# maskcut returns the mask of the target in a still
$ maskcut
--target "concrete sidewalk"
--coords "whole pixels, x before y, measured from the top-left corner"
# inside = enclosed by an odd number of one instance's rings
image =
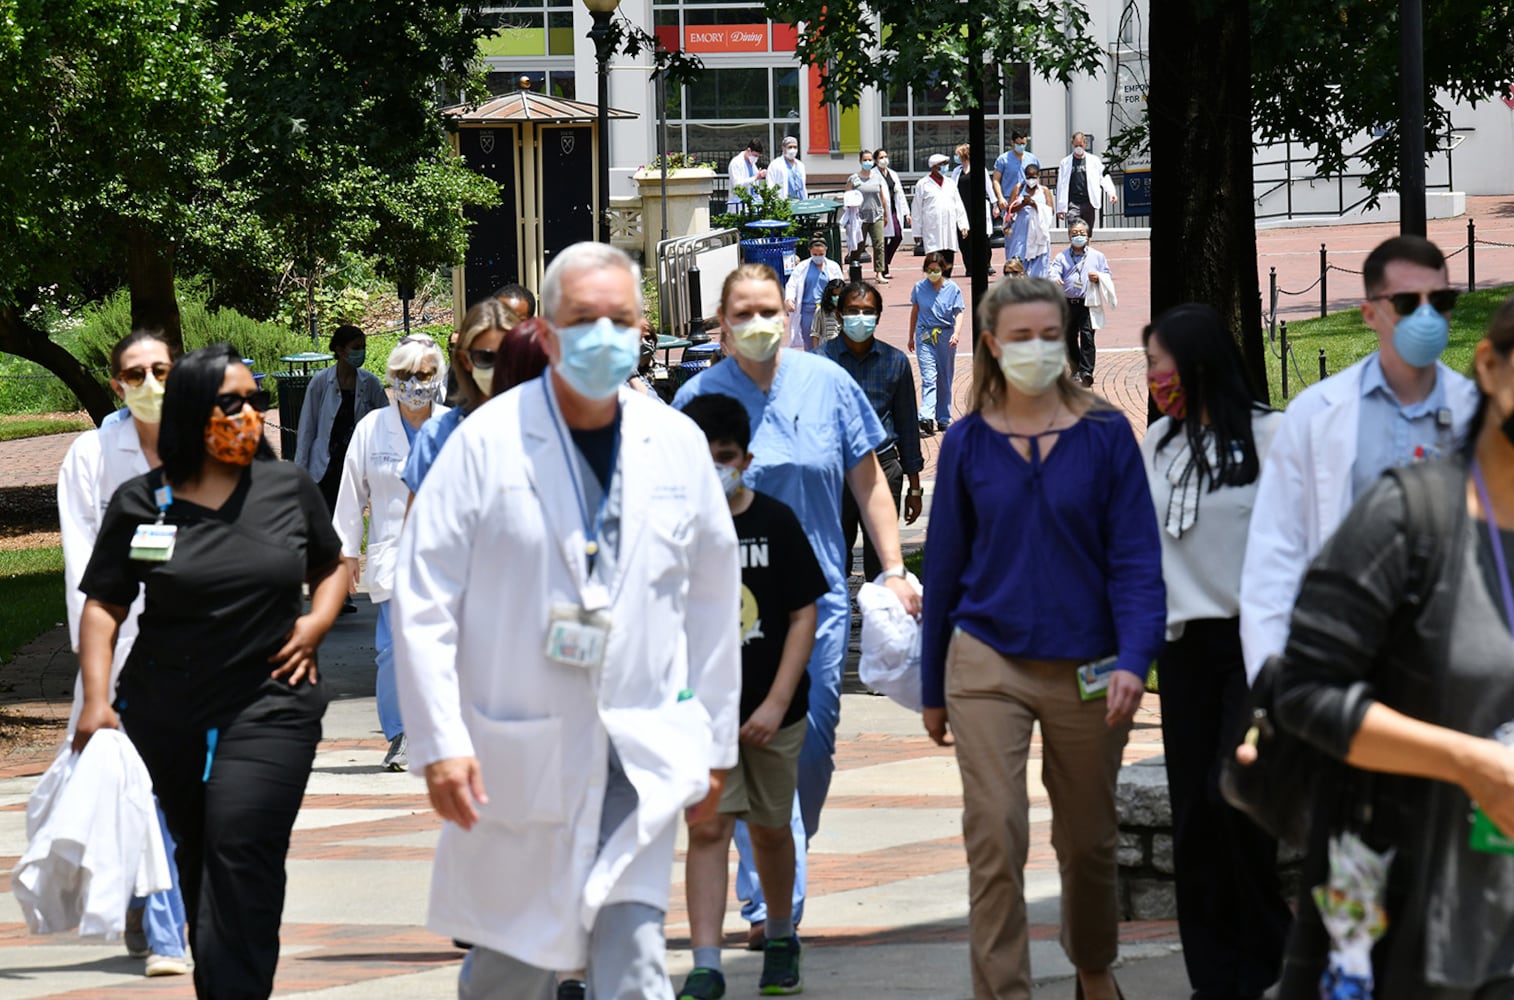
[[[277,994],[359,999],[453,997],[460,952],[424,927],[432,851],[440,828],[417,777],[380,770],[385,744],[377,729],[372,688],[373,606],[360,597],[360,613],[341,618],[321,651],[325,677],[336,693],[292,843]],[[961,790],[954,757],[925,739],[917,717],[880,698],[847,692],[838,739],[837,775],[811,858],[811,899],[805,923],[807,995],[845,998],[968,997],[966,865],[960,829]],[[53,755],[60,730],[43,731],[36,746],[16,748],[0,764],[0,994],[11,1000],[38,998],[190,997],[188,978],[145,979],[120,944],[83,943],[71,936],[30,937],[9,890],[9,874],[25,846],[24,800]],[[1049,844],[1049,808],[1039,778],[1039,745],[1030,764],[1033,844],[1026,875],[1037,991],[1053,997],[1072,996],[1071,970],[1057,943],[1059,879]],[[1128,997],[1166,998],[1187,995],[1175,924],[1123,924],[1121,981]],[[74,667],[65,632],[53,630],[27,649],[26,701],[9,708],[32,716],[65,714]],[[736,949],[745,932],[733,903],[727,925],[731,997],[753,993],[761,956]],[[689,966],[680,849],[668,931],[671,969],[679,979]],[[1159,721],[1151,698],[1138,717],[1127,761],[1160,752]],[[851,676],[846,691],[860,690]]]

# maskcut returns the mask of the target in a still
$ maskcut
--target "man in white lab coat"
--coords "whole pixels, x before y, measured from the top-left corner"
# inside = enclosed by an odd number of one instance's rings
[[[729,186],[727,207],[728,211],[736,211],[739,206],[738,195],[740,188],[766,181],[768,174],[767,168],[758,168],[758,163],[763,153],[763,145],[760,139],[753,139],[747,145],[744,150],[732,158],[728,165],[728,176]]]
[[[1474,383],[1437,361],[1449,338],[1447,319],[1458,294],[1450,288],[1444,256],[1434,244],[1418,236],[1399,236],[1378,245],[1363,263],[1365,296],[1360,308],[1364,320],[1379,336],[1378,352],[1307,389],[1289,404],[1263,465],[1249,529],[1241,582],[1241,634],[1248,682],[1254,679],[1267,658],[1284,650],[1292,611],[1305,570],[1344,518],[1353,501],[1389,467],[1452,454],[1461,443],[1480,396]]]
[[[950,277],[959,239],[968,236],[968,217],[956,184],[949,181],[943,172],[950,159],[942,154],[934,154],[928,159],[929,174],[915,183],[912,213],[914,234],[922,239],[924,253],[939,251],[944,254],[946,261],[945,274]]]
[[[807,174],[805,164],[798,158],[799,146],[797,137],[789,136],[782,141],[782,158],[771,161],[765,180],[785,197],[792,201],[807,198]]]
[[[1096,226],[1100,202],[1105,198],[1112,207],[1118,200],[1112,179],[1105,173],[1101,158],[1087,151],[1087,139],[1083,132],[1077,132],[1072,137],[1070,154],[1062,159],[1058,170],[1056,193],[1056,209],[1059,222],[1079,215],[1087,224],[1091,234]]]
[[[402,538],[395,596],[399,687],[412,767],[424,771],[432,804],[446,821],[436,855],[428,924],[436,932],[475,943],[460,975],[459,996],[543,1000],[553,995],[553,969],[587,968],[589,996],[671,999],[661,926],[668,902],[676,824],[686,805],[696,819],[714,811],[723,773],[737,758],[740,581],[734,529],[702,433],[683,415],[624,387],[640,356],[640,271],[621,250],[585,242],[562,251],[545,274],[542,293],[550,371],[479,408],[449,441],[416,497]]]

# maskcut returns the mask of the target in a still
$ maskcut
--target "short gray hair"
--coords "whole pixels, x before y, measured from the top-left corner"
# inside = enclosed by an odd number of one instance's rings
[[[444,357],[443,353],[433,339],[419,335],[410,335],[401,339],[388,358],[386,368],[391,381],[396,381],[398,373],[414,371],[426,360],[432,360],[438,372],[442,370]]]
[[[636,292],[637,313],[645,313],[645,307],[642,288],[642,272],[640,266],[625,252],[609,244],[594,242],[578,242],[559,252],[546,269],[540,295],[543,315],[550,322],[554,321],[561,302],[562,283],[567,273],[588,270],[618,268],[627,271],[632,277]]]

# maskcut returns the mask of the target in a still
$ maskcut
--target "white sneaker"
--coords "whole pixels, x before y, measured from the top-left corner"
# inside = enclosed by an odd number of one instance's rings
[[[405,772],[408,767],[408,742],[405,734],[401,733],[392,740],[383,762],[383,767],[387,770],[393,772]]]
[[[154,954],[150,954],[147,958],[145,965],[145,975],[149,977],[179,975],[187,974],[189,970],[188,961],[182,956],[173,956]]]

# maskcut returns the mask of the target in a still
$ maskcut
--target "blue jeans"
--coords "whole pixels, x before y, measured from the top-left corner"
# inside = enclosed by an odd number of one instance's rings
[[[795,866],[793,918],[796,923],[801,919],[806,895],[807,843],[818,831],[821,810],[827,797],[834,770],[835,735],[839,720],[839,701],[842,672],[848,645],[851,620],[848,593],[844,583],[816,601],[818,617],[815,643],[807,668],[811,681],[806,737],[799,759],[798,784],[791,826],[795,840]],[[766,906],[753,860],[749,836],[744,823],[738,822],[734,839],[738,850],[737,896],[744,901],[742,916],[752,923],[766,921]]]
[[[185,952],[186,917],[175,856],[176,845],[169,831],[161,807],[155,807],[156,813],[172,878],[171,889],[143,897],[135,897],[129,902],[128,910],[145,910],[143,924],[151,954],[174,957],[183,957]]]
[[[926,342],[920,338],[920,330],[916,334],[917,358],[921,379],[921,393],[920,420],[932,420],[944,424],[951,421],[950,410],[956,349],[950,346],[950,331],[942,330],[934,344]]]
[[[378,717],[385,739],[390,740],[404,732],[400,709],[394,665],[394,643],[392,635],[390,601],[377,603],[378,613],[375,635],[377,673],[376,678],[376,697]]]

